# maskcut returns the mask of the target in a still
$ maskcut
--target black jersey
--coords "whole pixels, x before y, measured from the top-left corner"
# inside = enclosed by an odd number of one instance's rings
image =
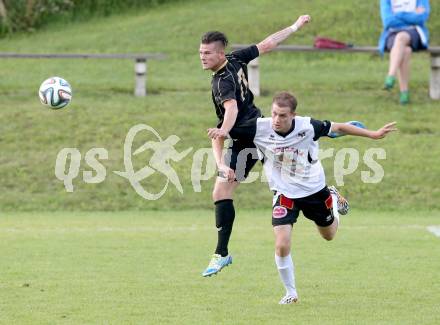
[[[255,123],[255,119],[261,116],[261,111],[253,104],[254,97],[249,88],[248,81],[248,77],[247,64],[252,60],[259,56],[259,52],[256,44],[247,48],[235,51],[226,55],[227,62],[220,70],[213,74],[212,83],[212,97],[215,107],[217,116],[219,120],[218,127],[221,127],[224,118],[225,110],[223,105],[226,100],[233,99],[237,101],[238,113],[236,121],[230,133],[233,138],[236,129],[245,127],[250,123]]]

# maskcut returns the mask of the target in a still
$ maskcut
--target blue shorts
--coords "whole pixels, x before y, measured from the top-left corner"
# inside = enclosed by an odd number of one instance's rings
[[[393,47],[395,38],[398,33],[403,31],[404,32],[408,33],[410,36],[410,46],[414,52],[415,52],[426,49],[422,44],[421,39],[419,34],[415,28],[410,28],[406,29],[398,30],[390,32],[386,40],[386,46],[385,50],[388,52],[391,51],[392,47]]]

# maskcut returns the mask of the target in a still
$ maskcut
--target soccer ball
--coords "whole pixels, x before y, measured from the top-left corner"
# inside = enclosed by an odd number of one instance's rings
[[[60,109],[67,106],[70,102],[72,97],[72,91],[70,85],[67,81],[62,78],[58,77],[51,77],[44,81],[41,85],[39,89],[39,96],[41,103],[47,106],[52,109]]]

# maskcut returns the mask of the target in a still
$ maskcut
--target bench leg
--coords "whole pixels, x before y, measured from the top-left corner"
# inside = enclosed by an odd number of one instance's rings
[[[430,93],[430,98],[436,100],[440,100],[440,54],[435,54],[431,53],[431,69],[430,86],[429,95]]]
[[[135,88],[134,92],[135,96],[139,97],[143,97],[147,95],[146,88],[147,63],[145,59],[136,59],[135,66]]]

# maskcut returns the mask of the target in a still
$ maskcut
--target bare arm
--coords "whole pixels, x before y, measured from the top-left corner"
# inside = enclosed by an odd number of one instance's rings
[[[217,137],[216,139],[212,139],[212,148],[218,171],[218,176],[226,180],[231,183],[234,182],[235,178],[236,178],[234,170],[229,167],[230,166],[225,165],[223,157],[224,137]]]
[[[238,109],[236,100],[231,99],[224,102],[223,105],[225,109],[225,114],[223,122],[221,128],[212,128],[208,129],[208,135],[211,139],[214,156],[219,173],[219,176],[225,179],[229,182],[233,182],[235,179],[235,174],[234,170],[224,164],[223,157],[223,153],[224,141],[227,136],[235,123],[238,113]]]
[[[348,135],[367,137],[373,139],[380,139],[385,137],[389,133],[398,129],[395,126],[397,122],[391,122],[376,131],[365,129],[360,128],[349,124],[343,123],[332,123],[331,132],[335,132],[342,133]]]
[[[220,137],[218,138],[210,140],[212,141],[212,148],[217,168],[220,168],[221,165],[223,165],[223,157],[222,152],[224,145],[224,138]]]
[[[300,29],[312,19],[309,15],[301,15],[293,25],[283,29],[269,36],[265,39],[259,43],[257,45],[260,55],[271,51],[274,49],[282,42],[286,39],[293,33]]]
[[[218,137],[223,137],[223,138],[227,137],[230,131],[235,124],[238,113],[238,108],[236,100],[230,99],[222,103],[225,109],[225,113],[221,129],[216,128],[212,128],[208,129],[208,135],[211,139],[215,139]]]
[[[234,125],[235,124],[238,113],[238,108],[236,100],[231,99],[224,102],[223,105],[225,109],[225,114],[221,129],[222,130],[228,135],[230,131]]]

